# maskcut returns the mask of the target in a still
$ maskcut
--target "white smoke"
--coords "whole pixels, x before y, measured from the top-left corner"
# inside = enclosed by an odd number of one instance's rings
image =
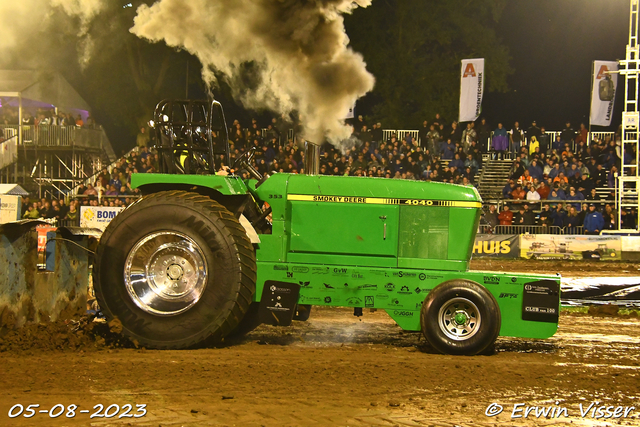
[[[79,47],[79,60],[81,64],[88,62],[93,42],[88,32],[91,21],[105,8],[106,0],[0,0],[0,15],[3,19],[0,29],[0,59],[8,59],[15,56],[20,57],[27,66],[36,66],[39,58],[29,58],[29,46],[25,44],[25,40],[32,37],[40,31],[45,38],[44,29],[54,25],[51,21],[52,14],[58,8],[71,18],[78,18],[80,27],[71,29],[81,37],[81,43]],[[69,31],[71,28],[64,28],[60,31]]]
[[[80,27],[77,34],[80,38],[80,42],[78,46],[79,63],[83,69],[87,66],[94,52],[95,42],[89,31],[90,23],[98,14],[104,10],[106,0],[50,0],[52,6],[61,8],[68,16],[80,18]]]
[[[215,72],[222,72],[234,91],[234,95],[249,108],[259,109],[264,108],[281,113],[299,112],[306,139],[320,143],[326,138],[336,144],[350,137],[351,129],[344,125],[344,116],[355,101],[373,88],[374,78],[366,69],[362,56],[349,48],[342,16],[356,8],[369,6],[371,0],[318,0],[310,1],[288,0],[159,0],[151,6],[139,6],[131,33],[155,42],[164,40],[167,45],[184,49],[198,57],[203,65],[203,77],[207,83],[216,84]]]

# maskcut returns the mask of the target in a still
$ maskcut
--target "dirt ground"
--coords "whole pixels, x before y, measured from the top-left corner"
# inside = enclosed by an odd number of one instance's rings
[[[314,308],[309,322],[296,322],[289,328],[260,327],[240,341],[218,348],[184,351],[154,351],[124,347],[111,336],[100,342],[91,341],[81,323],[27,329],[12,337],[14,346],[0,338],[0,425],[32,426],[109,426],[114,425],[159,426],[488,426],[594,426],[617,425],[640,426],[640,319],[562,315],[558,334],[549,340],[500,339],[492,356],[457,357],[435,354],[418,333],[403,333],[384,312],[365,310],[363,318],[355,318],[349,309]],[[551,272],[555,269],[568,276],[640,275],[635,264],[535,262],[504,262],[474,261],[474,269]],[[19,405],[41,404],[36,411],[65,405],[65,412],[57,418],[38,412],[31,418],[9,418],[9,410]],[[535,410],[526,418],[511,418],[512,412],[523,416],[526,408],[515,404],[550,408],[561,418],[536,418]],[[599,405],[624,407],[617,413],[628,415],[615,419],[593,419],[592,410]],[[97,404],[112,408],[113,418],[89,418]],[[146,404],[146,414],[139,418],[119,418],[130,404],[133,408],[129,415],[138,414],[135,404]],[[493,403],[503,406],[503,413],[490,417],[485,414]],[[73,417],[66,417],[69,404],[78,406]],[[579,409],[585,410],[596,401],[584,418]]]

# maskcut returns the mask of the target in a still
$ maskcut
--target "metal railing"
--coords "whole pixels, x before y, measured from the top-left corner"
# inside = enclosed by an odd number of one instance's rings
[[[64,147],[77,146],[87,148],[92,148],[103,150],[111,161],[115,160],[115,154],[103,129],[91,129],[74,126],[42,125],[24,125],[20,126],[16,125],[0,125],[5,135],[16,135],[21,130],[23,144],[27,146],[31,145],[45,147]]]
[[[541,225],[497,225],[493,227],[487,224],[481,224],[478,229],[478,234],[510,235],[519,234],[540,234],[563,235],[584,235],[584,230],[583,226],[573,227],[565,227]]]

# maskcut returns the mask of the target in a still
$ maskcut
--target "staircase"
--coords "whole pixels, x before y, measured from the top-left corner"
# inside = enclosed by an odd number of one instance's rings
[[[493,200],[502,198],[502,190],[507,183],[509,176],[509,172],[513,163],[513,160],[486,160],[484,163],[483,168],[478,181],[478,190],[481,196],[484,201]]]

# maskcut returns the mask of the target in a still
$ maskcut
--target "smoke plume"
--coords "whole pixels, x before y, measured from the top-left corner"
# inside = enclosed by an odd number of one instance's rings
[[[19,58],[21,63],[28,67],[39,67],[40,58],[33,54],[34,47],[32,43],[42,44],[43,40],[49,38],[45,31],[52,27],[61,32],[74,31],[80,38],[80,45],[78,46],[79,60],[82,65],[88,62],[93,41],[88,32],[91,21],[105,8],[106,0],[22,0],[16,1],[0,0],[0,14],[3,18],[3,23],[0,27],[0,63],[9,63],[14,57]],[[55,19],[54,15],[57,10],[62,11],[67,18],[65,22]],[[71,22],[75,20],[80,22]]]
[[[154,42],[163,41],[168,45],[186,50],[199,58],[203,65],[203,79],[210,84],[216,85],[215,73],[222,73],[229,83],[236,97],[248,108],[259,109],[264,108],[285,114],[297,110],[304,128],[303,132],[306,139],[320,144],[326,137],[336,145],[350,136],[352,130],[344,124],[344,116],[355,101],[373,88],[374,78],[366,69],[362,56],[349,48],[342,15],[351,12],[358,7],[368,7],[370,0],[159,0],[151,6],[142,5],[138,9],[131,33]]]

